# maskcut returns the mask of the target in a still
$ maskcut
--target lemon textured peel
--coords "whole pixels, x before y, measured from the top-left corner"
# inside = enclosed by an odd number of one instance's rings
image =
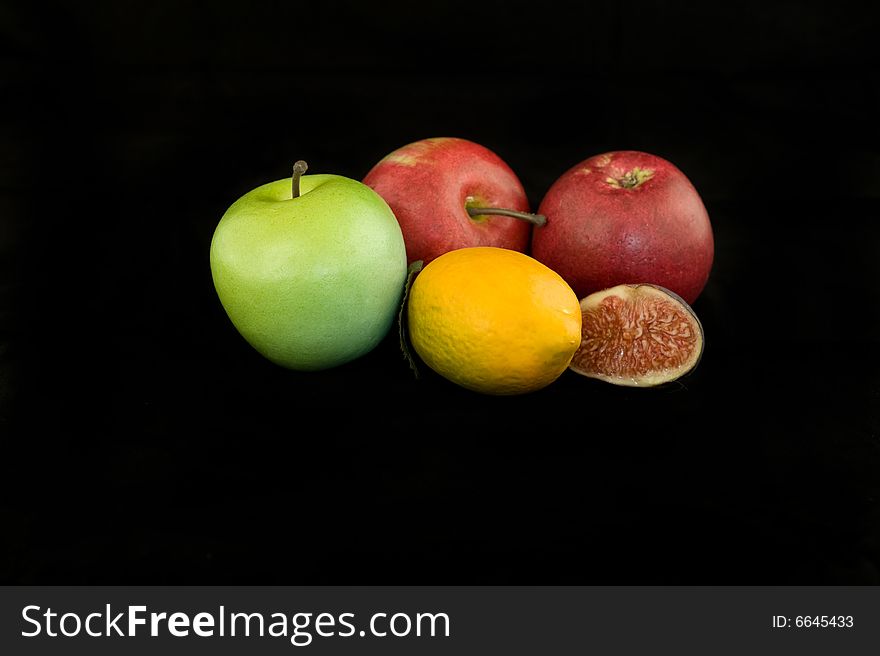
[[[431,261],[418,275],[413,283],[407,307],[408,328],[412,346],[423,362],[440,375],[465,388],[486,394],[507,395],[527,393],[546,387],[565,371],[580,343],[582,317],[577,297],[566,282],[556,273],[536,260],[520,252],[494,247],[474,247],[453,250]]]

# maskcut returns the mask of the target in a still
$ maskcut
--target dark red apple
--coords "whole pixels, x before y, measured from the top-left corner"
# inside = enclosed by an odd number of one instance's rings
[[[496,154],[482,145],[460,138],[428,138],[401,147],[387,155],[372,168],[363,180],[387,202],[397,218],[403,233],[409,263],[420,259],[425,264],[442,254],[459,248],[479,246],[493,246],[524,252],[528,249],[532,223],[540,223],[544,218],[529,213],[529,202],[521,183],[509,166]]]
[[[623,284],[651,283],[673,291],[689,303],[693,303],[702,291],[709,277],[714,255],[713,233],[708,214],[696,189],[684,174],[672,163],[655,155],[638,151],[615,151],[589,158],[568,170],[548,190],[537,211],[546,217],[546,224],[533,230],[531,255],[561,275],[581,299],[597,291]]]

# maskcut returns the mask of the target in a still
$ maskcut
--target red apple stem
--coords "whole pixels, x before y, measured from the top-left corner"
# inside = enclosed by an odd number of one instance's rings
[[[292,199],[298,198],[300,195],[300,177],[307,171],[308,167],[306,162],[302,160],[297,160],[293,166],[292,177]]]
[[[543,215],[518,211],[502,208],[480,207],[474,207],[470,206],[465,208],[471,217],[486,215],[497,215],[515,218],[529,222],[537,226],[543,226],[546,222],[546,217]]]

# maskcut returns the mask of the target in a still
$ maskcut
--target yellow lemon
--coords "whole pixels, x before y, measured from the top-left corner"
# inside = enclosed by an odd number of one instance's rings
[[[425,364],[442,376],[465,388],[488,394],[509,395],[531,392],[549,385],[565,371],[580,343],[582,315],[578,298],[566,282],[551,269],[523,253],[495,247],[473,247],[450,251],[431,261],[417,276],[411,287],[407,310],[410,339],[413,347]]]

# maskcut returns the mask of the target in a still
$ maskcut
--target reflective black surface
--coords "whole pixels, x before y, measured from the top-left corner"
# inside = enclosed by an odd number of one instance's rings
[[[880,149],[874,18],[839,2],[778,9],[755,2],[700,10],[677,3],[283,3],[115,3],[16,5],[3,11],[3,58],[0,367],[0,580],[10,583],[880,583],[880,260]],[[475,395],[429,374],[414,381],[392,334],[368,357],[335,370],[306,375],[282,370],[261,359],[235,332],[213,292],[207,253],[214,226],[230,202],[260,183],[284,177],[295,159],[308,159],[311,170],[361,178],[382,155],[411,140],[440,135],[468,137],[493,149],[518,173],[535,207],[558,174],[590,155],[624,147],[654,152],[678,164],[702,194],[715,228],[716,259],[709,285],[694,306],[706,330],[706,353],[694,375],[663,390],[623,390],[568,374],[541,392],[513,399]]]

